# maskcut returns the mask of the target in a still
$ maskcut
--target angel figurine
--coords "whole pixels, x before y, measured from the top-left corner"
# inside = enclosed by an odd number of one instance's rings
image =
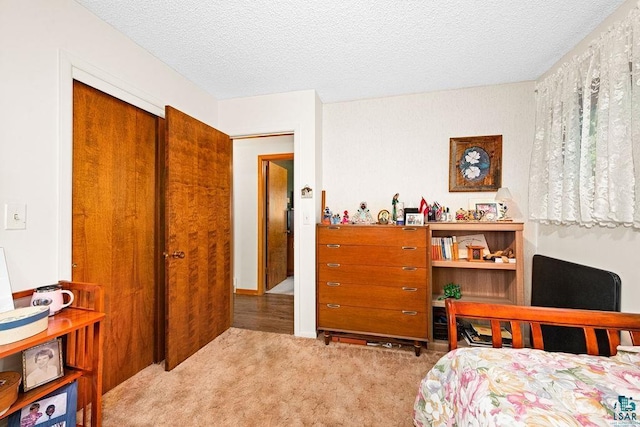
[[[397,214],[398,214],[396,205],[398,204],[399,200],[399,193],[397,193],[393,196],[392,201],[392,221],[395,222],[396,222],[397,218]]]

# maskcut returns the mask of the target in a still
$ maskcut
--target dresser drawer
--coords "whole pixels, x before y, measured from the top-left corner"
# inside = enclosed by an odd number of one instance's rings
[[[419,311],[423,312],[427,311],[427,293],[425,288],[402,286],[391,287],[387,286],[360,285],[349,283],[323,282],[318,284],[318,303],[323,304],[334,304],[373,308]]]
[[[421,340],[429,339],[427,329],[428,321],[426,312],[405,312],[398,310],[377,309],[337,305],[318,304],[318,329],[345,332],[368,333],[393,337]]]
[[[426,247],[407,246],[359,246],[336,244],[317,245],[317,255],[318,263],[341,264],[351,265],[355,264],[360,265],[386,265],[390,266],[427,267],[427,251]]]
[[[323,263],[317,265],[317,275],[319,284],[329,282],[363,284],[381,286],[405,286],[423,288],[427,288],[427,269],[425,268],[394,266],[366,265],[352,265],[337,263]]]
[[[317,229],[317,244],[340,244],[353,245],[376,246],[406,246],[427,247],[427,228],[421,227],[384,226],[378,225],[366,226],[360,225],[339,225],[325,226],[319,225]]]

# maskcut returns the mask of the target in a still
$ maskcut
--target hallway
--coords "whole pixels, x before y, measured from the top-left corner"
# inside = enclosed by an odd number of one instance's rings
[[[234,294],[234,316],[232,326],[238,328],[293,335],[294,331],[294,302],[293,304],[294,296],[281,294],[266,293],[262,296]]]

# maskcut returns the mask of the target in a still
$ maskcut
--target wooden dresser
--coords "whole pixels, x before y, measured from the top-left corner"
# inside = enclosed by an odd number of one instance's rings
[[[325,343],[329,343],[332,333],[359,334],[413,340],[417,356],[423,344],[429,340],[430,292],[428,280],[427,227],[368,225],[328,225],[318,224],[317,232],[317,328],[324,332]]]

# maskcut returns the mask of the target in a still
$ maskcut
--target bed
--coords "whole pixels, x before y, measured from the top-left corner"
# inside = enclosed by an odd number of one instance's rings
[[[438,361],[421,382],[414,406],[414,425],[419,426],[531,426],[613,426],[640,425],[640,314],[599,311],[474,303],[446,300],[450,351]],[[584,331],[587,354],[574,354],[544,351],[542,325],[553,325],[579,327]],[[457,325],[461,319],[485,319],[491,326],[492,347],[458,347]],[[611,357],[598,356],[599,350],[595,329],[606,330]],[[502,348],[501,327],[507,325],[511,331],[511,348]],[[627,334],[630,345],[620,345],[622,334]]]

